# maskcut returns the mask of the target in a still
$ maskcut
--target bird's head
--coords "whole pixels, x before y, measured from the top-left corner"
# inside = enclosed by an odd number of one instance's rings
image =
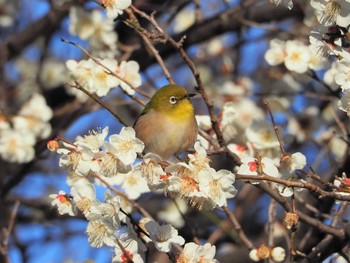
[[[193,114],[193,107],[190,98],[196,94],[191,94],[187,93],[185,89],[178,85],[174,84],[170,84],[163,87],[156,92],[147,106],[148,110],[153,109],[159,112],[162,112],[167,114],[176,115],[189,113]]]

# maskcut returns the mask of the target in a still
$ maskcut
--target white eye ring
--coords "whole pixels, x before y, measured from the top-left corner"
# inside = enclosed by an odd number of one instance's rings
[[[175,104],[176,104],[178,100],[177,99],[175,96],[171,96],[169,100],[170,103],[174,105]]]

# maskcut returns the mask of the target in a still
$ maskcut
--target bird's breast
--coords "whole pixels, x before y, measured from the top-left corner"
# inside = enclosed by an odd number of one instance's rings
[[[165,160],[175,154],[176,155],[187,149],[187,148],[193,144],[197,136],[197,124],[193,112],[189,114],[185,111],[179,116],[180,111],[176,113],[176,116],[172,114],[173,115],[166,114],[152,110],[150,110],[147,114],[140,116],[140,117],[135,126],[136,133],[137,137],[145,143],[145,151],[155,153],[161,156]]]

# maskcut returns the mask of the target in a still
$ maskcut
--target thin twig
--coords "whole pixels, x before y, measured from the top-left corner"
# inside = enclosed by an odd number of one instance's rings
[[[5,257],[3,258],[5,263],[9,263],[10,261],[8,257],[8,244],[11,232],[12,232],[14,226],[17,213],[20,203],[18,200],[15,203],[9,218],[8,224],[7,228],[3,228],[2,230],[2,234],[3,240],[0,240],[0,253]]]
[[[224,144],[223,136],[219,126],[219,120],[215,112],[214,105],[213,101],[209,97],[206,91],[203,83],[201,79],[200,74],[192,60],[188,56],[185,51],[182,47],[182,43],[186,37],[184,37],[177,42],[170,36],[164,32],[152,15],[150,16],[134,7],[132,7],[134,12],[136,12],[143,17],[149,21],[161,36],[174,47],[188,66],[192,72],[196,80],[197,84],[197,89],[201,95],[207,107],[212,124],[213,129],[217,136],[220,146],[223,146]]]
[[[297,215],[298,215],[300,220],[315,228],[324,233],[326,233],[335,236],[340,239],[342,240],[346,238],[345,231],[343,228],[338,228],[330,226],[315,218],[306,214],[299,210],[296,210]],[[254,185],[264,191],[277,201],[287,212],[291,212],[292,210],[291,206],[287,199],[283,197],[274,189],[270,187],[265,183],[261,183],[257,185]]]
[[[135,10],[135,7],[131,6],[131,9],[127,9],[126,11],[134,23],[132,24],[127,20],[124,21],[127,25],[136,28],[133,26],[135,22],[137,24],[137,28],[136,32],[140,35],[144,42],[152,53],[155,58],[162,69],[169,83],[173,84],[175,83],[161,56],[160,56],[158,51],[154,46],[149,38],[145,32],[147,31],[143,28],[142,28],[139,22],[134,14],[131,10]]]
[[[340,194],[336,192],[328,192],[313,184],[308,182],[301,182],[289,180],[287,180],[266,175],[265,174],[256,176],[257,175],[247,175],[237,174],[235,179],[242,180],[267,181],[270,182],[278,183],[288,187],[304,188],[312,191],[319,194],[319,198],[329,197],[337,200],[344,201],[350,201],[350,196]],[[335,185],[334,188],[336,188]]]
[[[329,182],[324,180],[314,172],[314,169],[310,166],[312,165],[308,164],[307,165],[312,173],[309,173],[303,169],[299,170],[296,171],[299,172],[303,174],[312,179],[313,179],[318,182],[325,186],[330,187],[334,187],[332,183]]]
[[[276,220],[276,200],[272,198],[271,198],[268,210],[268,246],[270,247],[274,247],[274,227]]]
[[[119,122],[125,126],[130,126],[124,119],[111,109],[111,107],[100,99],[97,95],[93,94],[92,94],[89,92],[77,82],[75,82],[76,84],[74,87],[82,91],[83,92],[104,108],[110,112],[115,118],[119,120]]]
[[[275,122],[271,109],[269,105],[268,100],[267,102],[265,99],[264,104],[270,116],[276,136],[279,142],[280,148],[281,151],[283,155],[286,155],[286,151],[285,150],[283,141],[279,133],[279,131],[278,127]]]
[[[245,234],[241,226],[237,220],[234,215],[229,209],[227,206],[224,206],[223,209],[226,214],[227,217],[230,221],[239,235],[240,239],[249,250],[255,249],[253,244],[248,238]]]

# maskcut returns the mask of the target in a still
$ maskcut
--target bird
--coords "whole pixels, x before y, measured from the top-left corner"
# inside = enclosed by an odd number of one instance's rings
[[[150,152],[159,155],[163,160],[167,160],[173,156],[177,157],[181,153],[193,145],[197,138],[198,127],[195,117],[194,108],[190,98],[196,95],[196,94],[189,93],[182,87],[176,84],[170,84],[162,87],[155,93],[136,120],[133,126],[136,134],[136,137],[143,141],[145,145],[144,153]]]

